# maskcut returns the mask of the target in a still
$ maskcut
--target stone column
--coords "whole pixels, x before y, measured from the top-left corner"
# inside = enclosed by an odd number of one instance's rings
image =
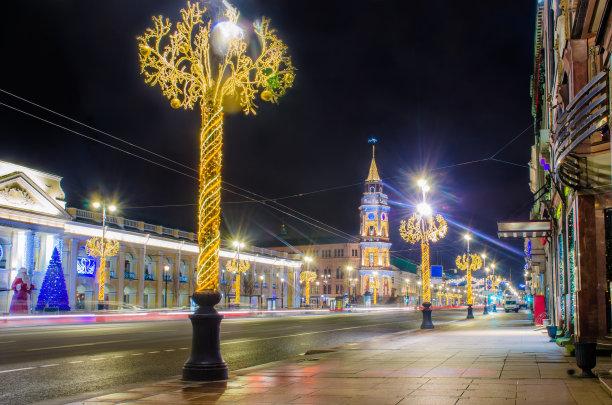
[[[144,304],[145,274],[146,262],[145,248],[143,247],[138,250],[138,259],[137,263],[138,265],[136,269],[132,269],[138,274],[136,275],[138,282],[137,280],[138,285],[137,296],[138,305],[142,307]]]
[[[605,269],[597,265],[597,250],[595,200],[594,195],[578,195],[577,200],[576,226],[577,242],[577,257],[578,265],[576,301],[576,317],[578,342],[594,342],[596,338],[605,336],[606,332],[605,289],[606,280]]]
[[[70,248],[69,264],[68,262],[69,272],[68,288],[69,304],[71,309],[75,310],[76,300],[76,293],[77,271],[77,262],[78,256],[79,240],[74,238],[70,240],[69,250]]]
[[[117,275],[117,285],[116,300],[117,305],[122,305],[124,296],[125,272],[125,246],[122,244],[119,249],[118,256],[118,260],[116,273]]]
[[[180,285],[179,274],[180,270],[179,255],[178,253],[174,255],[174,265],[172,270],[173,278],[173,306],[176,307],[180,305],[180,299],[179,295]],[[182,261],[182,256],[181,259]]]
[[[164,285],[164,256],[162,252],[159,252],[157,266],[157,290],[156,299],[158,308],[163,308],[163,301],[162,297]]]

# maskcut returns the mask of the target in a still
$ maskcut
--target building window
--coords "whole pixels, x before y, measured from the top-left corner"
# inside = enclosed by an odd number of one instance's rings
[[[374,266],[374,254],[375,253],[371,252],[369,254],[369,262],[370,266]]]
[[[339,292],[339,285],[336,285],[336,294],[340,293]]]
[[[375,235],[374,234],[374,226],[369,226],[368,234],[371,236]]]

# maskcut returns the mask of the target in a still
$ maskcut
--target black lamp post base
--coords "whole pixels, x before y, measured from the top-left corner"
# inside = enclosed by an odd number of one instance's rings
[[[191,353],[189,358],[183,368],[183,380],[192,381],[216,381],[228,379],[228,368],[222,357],[220,349],[220,324],[223,316],[217,313],[214,306],[220,302],[221,298],[221,294],[217,292],[204,292],[200,293],[194,293],[193,298],[198,307],[195,313],[189,316],[192,324],[193,333]]]
[[[472,306],[473,305],[468,305],[467,314],[467,318],[465,319],[474,319],[473,311]]]
[[[483,315],[487,315],[489,314],[488,307],[488,302],[485,302],[483,313]]]
[[[424,307],[422,311],[423,315],[421,327],[421,329],[434,329],[434,325],[432,321],[432,310],[430,309],[431,305],[431,303],[427,302],[423,304],[423,308]]]

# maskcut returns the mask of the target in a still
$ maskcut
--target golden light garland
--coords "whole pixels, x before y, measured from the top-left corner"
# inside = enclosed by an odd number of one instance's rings
[[[408,221],[401,219],[399,230],[401,237],[406,241],[412,244],[421,241],[422,259],[422,278],[423,302],[431,302],[430,278],[431,278],[429,246],[429,242],[436,242],[445,237],[448,230],[448,225],[444,218],[439,214],[434,217],[430,216],[425,219],[421,215],[414,213]]]
[[[482,260],[479,254],[475,254],[464,254],[456,257],[456,264],[457,268],[461,270],[466,271],[466,281],[467,305],[473,305],[472,284],[472,272],[477,270],[482,267]]]
[[[378,290],[379,292],[380,286],[380,280],[378,276],[374,276],[370,278],[372,279],[371,280],[373,291],[373,304],[376,304],[377,302]]]
[[[317,279],[317,275],[315,272],[306,270],[308,271],[302,271],[300,274],[300,280],[305,283],[305,290],[306,288],[305,297],[305,301],[306,305],[308,305],[310,301],[310,284],[311,282],[316,280]]]
[[[255,97],[259,93],[262,100],[277,103],[279,99],[293,83],[295,70],[287,54],[287,47],[269,26],[269,20],[264,18],[252,24],[260,47],[259,56],[255,59],[246,54],[248,45],[244,33],[237,25],[239,14],[236,8],[227,5],[225,20],[216,25],[226,24],[218,29],[228,29],[224,32],[226,49],[215,49],[214,32],[211,28],[212,20],[206,16],[207,8],[200,8],[200,3],[187,2],[187,8],[181,10],[182,21],[176,23],[176,29],[171,34],[172,24],[161,16],[153,17],[154,26],[138,37],[141,72],[145,77],[145,82],[153,86],[158,85],[173,108],[193,109],[198,103],[201,110],[202,126],[200,137],[198,236],[199,251],[196,280],[198,292],[218,290],[218,264],[221,186],[222,143],[223,139],[223,101],[226,96],[236,96],[245,114],[256,113]]]
[[[98,272],[98,282],[99,286],[98,301],[104,301],[104,286],[106,279],[106,258],[115,256],[118,252],[119,248],[119,242],[115,240],[111,240],[107,238],[101,239],[103,238],[93,237],[86,241],[86,251],[88,255],[99,258],[100,262],[100,266]]]
[[[235,274],[235,282],[234,286],[235,292],[235,303],[239,304],[241,295],[241,274],[242,274],[249,270],[250,266],[249,262],[245,260],[238,260],[236,257],[226,264],[226,269],[231,273]]]

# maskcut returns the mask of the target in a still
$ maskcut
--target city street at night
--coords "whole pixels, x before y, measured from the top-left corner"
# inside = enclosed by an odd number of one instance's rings
[[[3,388],[0,392],[0,403],[25,403],[19,381],[29,380],[27,403],[54,399],[59,403],[66,402],[66,397],[77,396],[82,399],[84,393],[113,390],[123,385],[152,381],[178,375],[189,354],[191,339],[191,328],[188,319],[173,321],[130,323],[65,325],[6,329],[0,331],[0,374]],[[391,333],[418,328],[421,314],[417,311],[382,311],[364,314],[355,313],[269,318],[227,319],[222,323],[221,345],[224,358],[232,370],[284,359],[313,350],[351,343]],[[465,317],[465,310],[441,310],[435,312],[434,320],[440,324]]]
[[[533,0],[484,2],[369,0],[163,0],[129,1],[36,0],[4,2],[0,36],[4,38],[0,98],[0,404],[180,404],[185,403],[391,405],[612,405],[612,0]]]

